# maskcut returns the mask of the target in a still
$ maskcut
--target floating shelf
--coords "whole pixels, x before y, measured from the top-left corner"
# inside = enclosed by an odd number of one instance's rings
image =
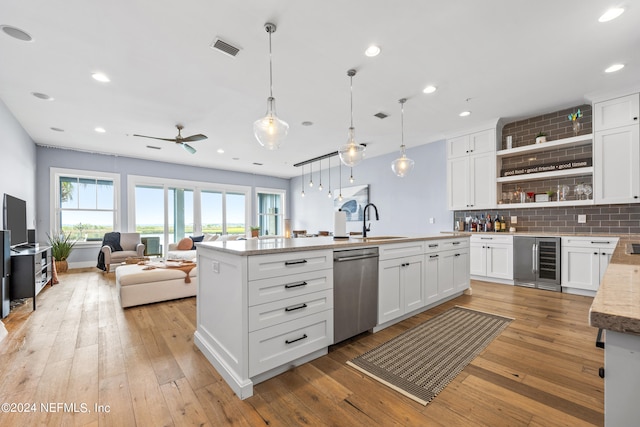
[[[586,144],[593,139],[593,134],[587,134],[574,137],[566,138],[552,141],[548,141],[544,143],[528,145],[510,149],[501,150],[496,153],[497,157],[511,157],[536,152],[562,148],[567,148],[578,145]]]
[[[563,201],[541,202],[515,203],[501,203],[497,204],[497,208],[510,208],[508,209],[517,208],[538,208],[551,207],[574,206],[583,206],[594,205],[594,199],[590,199],[588,200],[571,200]]]
[[[528,181],[546,179],[575,176],[588,175],[593,174],[593,167],[585,167],[581,168],[563,170],[546,172],[526,174],[504,177],[498,177],[496,180],[497,183],[504,183]]]

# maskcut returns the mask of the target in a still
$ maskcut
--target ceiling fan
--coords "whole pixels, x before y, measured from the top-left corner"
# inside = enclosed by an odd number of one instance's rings
[[[201,134],[192,135],[187,137],[181,137],[181,130],[185,127],[179,124],[175,126],[178,130],[178,135],[174,138],[164,138],[156,137],[134,134],[133,136],[141,137],[160,140],[172,142],[179,144],[188,152],[192,154],[196,153],[196,149],[186,143],[189,142],[195,142],[209,138],[205,135]]]

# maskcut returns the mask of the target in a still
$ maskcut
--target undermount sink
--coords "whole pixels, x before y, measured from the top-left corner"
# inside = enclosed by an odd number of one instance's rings
[[[399,239],[403,239],[407,237],[401,236],[372,236],[363,238],[362,236],[351,236],[351,238],[355,239],[359,239],[365,241],[377,241],[386,240]]]

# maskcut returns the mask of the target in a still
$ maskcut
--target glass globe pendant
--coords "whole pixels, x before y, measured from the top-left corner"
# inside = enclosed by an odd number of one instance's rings
[[[272,150],[278,149],[282,140],[284,140],[288,134],[289,126],[286,122],[277,117],[275,106],[275,100],[272,89],[272,61],[271,34],[276,31],[276,26],[271,23],[265,23],[265,29],[269,35],[269,55],[270,95],[267,100],[267,111],[264,117],[255,121],[253,126],[254,134],[260,145],[267,149]]]
[[[364,158],[366,147],[363,145],[355,143],[355,129],[353,125],[353,86],[352,82],[353,78],[356,74],[356,69],[350,69],[346,74],[350,77],[351,99],[351,124],[348,133],[348,139],[346,144],[341,146],[338,151],[342,163],[347,166],[353,167],[360,163]]]
[[[402,178],[406,176],[408,172],[412,170],[415,162],[411,159],[406,157],[405,151],[404,138],[404,122],[403,118],[404,114],[404,104],[406,101],[405,97],[399,100],[401,107],[401,156],[393,161],[391,165],[392,170],[397,176]]]

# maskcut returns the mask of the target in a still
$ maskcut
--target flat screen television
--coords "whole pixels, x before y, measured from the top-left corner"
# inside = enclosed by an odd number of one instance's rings
[[[5,193],[4,196],[4,230],[11,230],[11,235],[10,246],[13,247],[24,245],[28,243],[27,218],[26,202],[18,198],[12,196]]]

